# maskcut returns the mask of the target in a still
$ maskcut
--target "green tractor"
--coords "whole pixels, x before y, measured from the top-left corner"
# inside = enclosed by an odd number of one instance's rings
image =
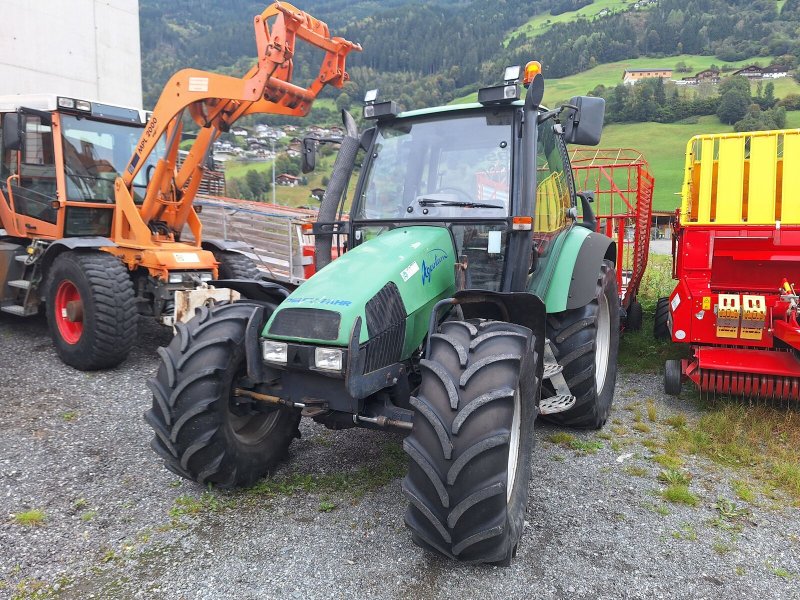
[[[526,81],[519,82],[519,68],[508,68],[503,85],[480,90],[478,103],[398,113],[393,102],[376,102],[376,93],[369,94],[363,115],[375,124],[359,135],[353,117],[343,112],[346,130],[315,228],[317,273],[291,293],[270,281],[229,280],[220,284],[241,292],[241,302],[202,308],[188,324],[178,324],[175,340],[160,351],[162,362],[150,385],[155,399],[145,418],[156,432],[152,445],[170,470],[187,479],[223,487],[251,486],[285,457],[303,416],[333,429],[359,427],[408,433],[403,444],[410,466],[401,488],[409,502],[405,520],[414,542],[424,548],[461,561],[510,564],[522,534],[529,493],[535,418],[578,428],[602,428],[609,415],[615,386],[620,314],[612,240],[596,232],[589,194],[575,194],[566,143],[598,144],[605,110],[601,98],[577,97],[555,111],[540,106],[544,83],[535,63],[526,67]],[[341,220],[345,191],[358,156],[364,157],[348,220]],[[332,239],[346,236],[346,253],[331,261]],[[313,142],[305,144],[307,168],[313,167]]]

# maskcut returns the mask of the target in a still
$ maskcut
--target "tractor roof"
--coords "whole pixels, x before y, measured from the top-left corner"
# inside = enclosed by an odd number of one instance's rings
[[[447,105],[401,112],[397,116],[397,118],[411,118],[421,116],[431,115],[441,113],[469,110],[477,110],[487,107],[479,103],[466,103],[462,104]],[[523,106],[523,101],[519,100],[512,103],[498,106]]]

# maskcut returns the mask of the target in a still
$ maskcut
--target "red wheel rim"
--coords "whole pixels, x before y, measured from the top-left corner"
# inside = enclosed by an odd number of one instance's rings
[[[71,321],[68,316],[68,306],[70,302],[81,302],[80,292],[71,281],[65,280],[60,283],[56,293],[54,310],[56,323],[60,334],[63,340],[67,343],[73,345],[79,341],[82,335],[83,329],[83,321]]]

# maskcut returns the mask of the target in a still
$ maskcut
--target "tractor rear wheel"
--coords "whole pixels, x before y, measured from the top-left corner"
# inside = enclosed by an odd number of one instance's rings
[[[585,306],[548,316],[548,338],[552,343],[557,361],[563,368],[563,374],[572,395],[576,397],[576,403],[570,410],[543,417],[547,420],[565,426],[588,429],[599,429],[604,425],[610,413],[616,380],[620,330],[619,323],[619,302],[614,264],[606,260],[602,265],[597,281],[595,298]],[[544,387],[553,395],[557,394],[549,382]]]
[[[57,353],[63,362],[77,369],[86,371],[113,367],[124,361],[130,351],[137,336],[138,314],[136,309],[133,283],[124,264],[113,255],[100,251],[79,252],[67,251],[57,257],[50,268],[46,288],[46,312],[49,329]]]
[[[653,334],[656,339],[670,339],[671,335],[669,327],[670,302],[668,297],[660,297],[657,302],[654,318],[654,327]]]
[[[221,487],[251,486],[284,457],[293,438],[298,436],[299,411],[270,405],[236,396],[234,391],[246,373],[245,331],[250,318],[259,307],[244,303],[235,303],[208,308],[204,307],[188,324],[177,324],[178,333],[168,346],[158,350],[162,360],[156,376],[147,382],[153,393],[153,405],[144,418],[156,433],[150,446],[162,457],[167,468],[178,475],[202,484],[212,483]]]
[[[430,357],[421,361],[422,379],[417,396],[410,399],[415,412],[413,429],[402,445],[410,458],[408,475],[403,480],[402,489],[410,503],[404,520],[412,534],[413,541],[424,548],[462,561],[510,564],[522,533],[528,497],[533,443],[533,429],[540,386],[535,374],[540,372],[542,357],[536,355],[532,331],[524,327],[497,321],[447,321],[432,338]]]
[[[220,263],[218,269],[219,279],[245,279],[249,280],[258,279],[260,271],[257,267],[255,262],[248,257],[240,253],[232,251],[215,251],[214,254],[216,260]]]

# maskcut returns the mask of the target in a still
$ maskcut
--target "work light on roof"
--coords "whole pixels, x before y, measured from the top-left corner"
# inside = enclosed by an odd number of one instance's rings
[[[520,77],[521,69],[520,65],[517,65],[506,67],[503,78],[504,82],[509,83],[513,83],[518,81]]]
[[[364,102],[368,104],[374,103],[377,99],[378,95],[378,89],[373,89],[368,91],[367,91],[365,95]]]

